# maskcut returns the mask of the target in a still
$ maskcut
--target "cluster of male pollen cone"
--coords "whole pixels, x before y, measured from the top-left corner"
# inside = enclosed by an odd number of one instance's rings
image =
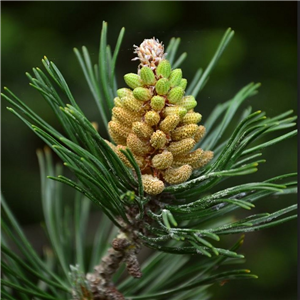
[[[129,148],[141,170],[144,191],[151,195],[160,194],[164,189],[166,184],[173,185],[187,181],[191,176],[193,169],[201,168],[213,158],[213,152],[200,149],[192,150],[205,133],[205,126],[197,125],[201,120],[201,114],[193,111],[197,103],[193,95],[185,95],[185,89],[187,85],[187,80],[183,78],[181,69],[177,68],[172,70],[171,65],[165,56],[163,45],[153,38],[144,40],[139,47],[135,46],[135,51],[140,61],[137,74],[131,73],[125,75],[124,79],[129,88],[122,88],[116,91],[118,96],[114,100],[115,105],[112,111],[112,119],[108,124],[109,134],[117,146],[108,142],[111,147],[128,167],[133,167],[120,150]]]

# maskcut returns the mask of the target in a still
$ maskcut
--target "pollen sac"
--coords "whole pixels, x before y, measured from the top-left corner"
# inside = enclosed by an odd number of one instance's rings
[[[133,94],[135,98],[141,101],[147,101],[151,99],[152,95],[149,89],[141,87],[138,87],[133,90]]]
[[[117,149],[116,146],[107,140],[104,139],[104,140],[113,151],[116,152]]]
[[[151,101],[146,101],[148,102],[142,102],[143,104],[141,109],[138,113],[142,115],[143,115],[151,109],[150,102]]]
[[[164,180],[170,184],[178,184],[187,181],[190,177],[192,173],[193,168],[189,165],[187,164],[177,168],[172,168],[172,167],[166,170],[163,177],[164,177]]]
[[[155,177],[151,175],[147,174],[144,175],[142,175],[142,181],[144,189],[144,190],[147,194],[154,195],[160,194],[164,189],[164,182]]]
[[[119,97],[115,97],[114,99],[114,103],[115,107],[123,107],[124,105],[123,106],[123,102]]]
[[[179,103],[177,104],[183,106],[188,111],[194,108],[195,106],[196,108],[197,103],[195,99],[192,95],[188,95],[190,96],[183,97]]]
[[[137,112],[141,111],[141,110],[143,106],[143,102],[138,100],[133,97],[124,97],[123,99],[122,97],[123,105],[124,107],[133,112]]]
[[[150,104],[152,109],[156,111],[159,111],[163,109],[165,105],[165,98],[161,96],[154,96],[153,98],[152,96],[151,102]]]
[[[180,87],[176,87],[172,89],[171,89],[168,94],[167,97],[170,103],[172,104],[176,104],[182,99],[184,92],[184,90]]]
[[[98,132],[99,126],[97,122],[91,122],[92,125],[96,132],[97,130]]]
[[[131,88],[134,89],[137,87],[142,87],[143,85],[143,83],[139,75],[133,73],[129,73],[125,75],[124,78],[125,83]]]
[[[166,78],[168,78],[170,76],[171,72],[171,66],[168,60],[161,60],[161,61],[158,66],[156,70],[156,75],[159,76]]]
[[[180,117],[178,115],[174,114],[172,115],[170,115],[166,116],[164,120],[160,123],[159,127],[163,132],[168,133],[174,129],[179,123],[180,121]]]
[[[201,156],[198,161],[195,162],[191,164],[191,165],[193,169],[197,169],[202,167],[209,163],[213,157],[213,152],[211,151],[203,151],[202,155]]]
[[[157,112],[153,111],[149,111],[145,114],[144,119],[145,121],[148,125],[153,126],[158,124],[160,120],[160,116]]]
[[[181,106],[176,105],[174,106],[165,107],[164,111],[163,112],[163,116],[165,117],[171,115],[177,115],[181,118],[182,118],[186,115],[187,111],[187,109]]]
[[[200,113],[194,112],[189,112],[183,117],[182,122],[184,124],[196,124],[200,122],[202,118],[202,115]]]
[[[133,122],[139,121],[141,118],[138,114],[130,111],[124,108],[120,107],[114,107],[112,110],[112,116],[118,121],[128,127],[131,127]]]
[[[131,97],[133,96],[133,93],[131,89],[126,88],[122,88],[117,90],[117,94],[119,98],[128,97],[126,96]]]
[[[106,140],[105,141],[109,146],[122,161],[125,165],[131,168],[132,168],[132,167],[127,159],[124,154],[119,151],[121,149],[125,149],[128,147],[121,145],[114,146],[116,145],[114,145],[110,142]]]
[[[170,88],[170,84],[168,80],[169,79],[163,78],[162,78],[158,80],[155,86],[155,91],[156,89],[157,94],[162,95],[166,95],[168,92]]]
[[[133,153],[134,159],[135,159],[137,163],[140,168],[143,168],[145,164],[145,160],[143,156],[138,156],[134,154]]]
[[[187,164],[191,165],[199,161],[204,151],[200,148],[199,148],[194,151],[183,155],[177,156],[174,157],[172,166],[181,166]]]
[[[204,126],[200,125],[197,130],[194,136],[195,142],[196,140],[196,143],[200,141],[203,137],[205,133],[206,130]]]
[[[140,76],[143,82],[147,85],[154,85],[156,81],[156,80],[155,76],[151,68],[145,66],[141,68],[140,72]]]
[[[121,145],[117,145],[115,148],[115,152],[122,161],[126,166],[133,169],[132,165],[130,163],[126,157],[120,150],[125,150],[128,148],[125,146]]]
[[[181,140],[185,138],[193,137],[195,134],[198,128],[199,127],[195,124],[189,124],[187,125],[183,125],[185,126],[178,127],[174,130],[173,130],[171,134],[172,136],[172,140],[177,141]]]
[[[166,149],[169,151],[175,156],[181,155],[189,152],[195,145],[195,140],[191,138],[187,138],[182,140],[174,142],[171,142],[168,148]]]
[[[161,149],[165,147],[167,141],[167,137],[166,137],[165,133],[160,130],[156,130],[152,135],[150,141],[151,146],[155,148],[156,149]]]
[[[116,148],[116,153],[126,166],[127,166],[133,169],[133,167],[126,157],[120,150],[124,150],[129,149],[126,146],[118,145],[114,148]],[[144,158],[140,156],[133,154],[134,157],[139,167],[142,168],[144,164]]]
[[[150,138],[153,132],[153,131],[152,127],[147,124],[143,122],[136,122],[132,123],[132,130],[138,137],[146,139],[146,138]]]
[[[174,69],[171,73],[169,79],[169,80],[171,87],[174,87],[179,85],[182,79],[182,70],[180,69]]]
[[[178,86],[182,88],[184,91],[186,89],[187,85],[187,79],[183,78],[183,80],[182,78]]]
[[[173,154],[170,152],[166,150],[165,150],[160,154],[155,155],[152,159],[152,163],[153,167],[159,170],[163,170],[171,166],[173,162]]]
[[[131,130],[130,128],[126,127],[120,123],[116,121],[110,121],[108,124],[108,130],[111,137],[114,141],[116,144],[125,145],[126,145],[126,139],[129,134]]]
[[[130,133],[127,138],[127,145],[130,150],[135,154],[139,156],[143,156],[149,152],[151,151],[151,147],[148,143],[141,140],[136,134]]]

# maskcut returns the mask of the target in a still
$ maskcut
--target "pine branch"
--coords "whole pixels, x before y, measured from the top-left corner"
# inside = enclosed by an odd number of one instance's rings
[[[74,51],[100,112],[104,124],[116,145],[103,139],[78,105],[66,81],[56,65],[46,57],[42,60],[46,73],[38,68],[33,68],[33,76],[27,73],[31,86],[40,93],[53,111],[63,128],[64,134],[58,131],[44,120],[8,89],[2,96],[12,105],[8,109],[19,118],[56,153],[66,167],[73,173],[73,177],[65,177],[61,166],[54,167],[49,148],[37,152],[41,173],[42,201],[46,232],[51,244],[51,257],[40,258],[29,243],[4,200],[2,205],[5,216],[2,226],[5,238],[2,244],[4,279],[2,283],[3,294],[10,300],[15,296],[24,299],[60,299],[72,297],[76,299],[164,299],[171,296],[175,299],[191,299],[196,295],[204,300],[207,296],[206,287],[214,283],[229,280],[257,278],[246,269],[214,272],[224,264],[239,261],[245,257],[236,252],[243,242],[243,237],[230,249],[215,247],[221,235],[251,232],[278,225],[295,218],[296,204],[270,213],[255,214],[234,222],[228,214],[239,208],[250,210],[254,207],[254,202],[266,196],[296,193],[297,184],[294,173],[274,177],[261,182],[251,182],[219,188],[220,183],[233,177],[253,174],[264,161],[261,151],[296,135],[295,118],[290,110],[271,118],[260,111],[252,112],[250,107],[241,112],[239,124],[232,124],[233,118],[244,101],[257,93],[258,84],[251,83],[244,87],[230,100],[216,107],[203,125],[198,126],[201,115],[195,111],[196,97],[206,84],[212,71],[234,34],[230,27],[225,33],[216,52],[205,70],[198,69],[189,87],[178,67],[186,57],[186,52],[176,57],[180,39],[172,38],[166,50],[166,60],[163,45],[153,39],[144,41],[135,51],[140,61],[137,74],[125,74],[124,80],[132,90],[124,88],[117,90],[115,74],[116,62],[125,30],[121,29],[113,53],[107,42],[107,23],[103,22],[97,63],[92,63],[87,47],[82,47],[82,54],[75,47]],[[89,200],[103,211],[89,257],[87,250],[88,222],[91,208]],[[60,183],[72,187],[75,192],[73,207],[67,210]],[[136,256],[144,246],[153,249],[155,252],[141,267]],[[189,258],[181,254],[198,254],[202,262],[189,267]],[[24,260],[10,249],[6,240],[14,243],[24,256]],[[126,280],[116,283],[126,268],[128,275]],[[268,134],[288,130],[271,139]],[[226,133],[231,124],[235,129],[227,138]],[[140,278],[143,272],[143,278],[138,285],[133,278]],[[166,166],[167,155],[160,159],[166,152],[171,162]],[[35,282],[27,280],[27,274],[33,277]],[[168,130],[163,126],[172,125]],[[192,120],[184,117],[189,114]]]

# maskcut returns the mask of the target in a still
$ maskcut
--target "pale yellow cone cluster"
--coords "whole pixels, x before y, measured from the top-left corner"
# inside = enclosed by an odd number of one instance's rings
[[[177,184],[187,181],[190,177],[194,169],[200,168],[207,164],[213,157],[213,152],[199,149],[192,151],[196,144],[205,135],[205,126],[197,125],[201,120],[201,115],[193,110],[197,103],[194,97],[190,95],[185,95],[187,80],[183,78],[181,69],[171,69],[171,65],[165,58],[163,46],[154,39],[146,40],[135,50],[141,62],[137,74],[131,73],[125,75],[124,79],[129,88],[122,88],[117,91],[118,96],[114,100],[115,106],[112,111],[112,119],[108,124],[109,133],[117,146],[107,142],[127,166],[131,167],[129,162],[120,150],[128,147],[132,152],[141,170],[143,183],[145,192],[152,195],[160,194],[164,190],[165,184]]]

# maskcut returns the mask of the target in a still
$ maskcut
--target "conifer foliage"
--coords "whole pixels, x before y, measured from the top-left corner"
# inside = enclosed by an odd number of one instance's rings
[[[241,112],[240,122],[233,124],[235,115],[244,100],[256,94],[259,84],[249,83],[229,100],[217,106],[201,125],[202,115],[197,110],[197,96],[206,83],[212,70],[235,33],[230,28],[226,31],[211,61],[205,70],[199,69],[190,83],[184,78],[180,66],[186,56],[185,52],[176,59],[180,38],[172,38],[166,49],[157,39],[147,39],[134,49],[139,62],[137,73],[126,74],[122,85],[118,89],[115,76],[116,62],[125,30],[121,29],[113,53],[107,43],[107,23],[103,22],[98,62],[93,65],[86,47],[74,51],[99,110],[100,119],[110,135],[111,141],[103,139],[95,126],[81,110],[66,81],[56,65],[46,57],[42,60],[45,71],[34,67],[31,74],[27,73],[31,86],[41,94],[63,126],[64,132],[60,132],[44,120],[6,87],[2,97],[10,103],[8,109],[44,141],[47,147],[37,152],[40,166],[45,226],[51,246],[41,258],[31,246],[3,198],[2,205],[3,218],[2,227],[2,296],[6,299],[140,299],[209,299],[208,285],[229,280],[257,278],[247,269],[237,269],[234,265],[241,262],[244,255],[237,253],[246,233],[281,224],[296,217],[296,204],[274,212],[254,214],[238,221],[229,214],[236,209],[251,210],[258,199],[271,195],[284,195],[297,192],[296,173],[277,175],[260,182],[255,181],[233,186],[229,178],[255,173],[262,162],[262,150],[296,135],[295,124],[296,118],[291,110],[274,117],[267,117],[265,113],[248,108]],[[87,243],[88,225],[92,202],[101,209],[102,215],[92,246]],[[222,235],[243,234],[230,249],[217,247]],[[61,184],[74,188],[74,204],[70,211],[62,194]],[[52,163],[52,151],[59,156],[64,166],[72,171],[73,177],[63,176],[63,167]],[[142,264],[136,255],[145,247],[155,250]],[[233,265],[230,270],[221,270],[224,263]],[[227,188],[220,188],[218,184],[226,180]],[[268,137],[271,132],[278,132],[276,139]],[[19,250],[18,254],[11,249],[12,242]],[[226,137],[225,133],[229,127],[235,129]]]

